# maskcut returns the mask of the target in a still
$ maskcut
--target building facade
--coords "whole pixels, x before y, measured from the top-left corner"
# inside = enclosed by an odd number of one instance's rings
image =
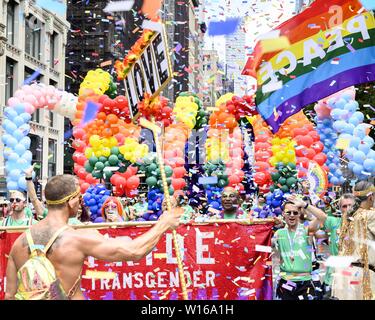
[[[41,73],[36,80],[47,85],[52,85],[64,91],[65,73],[65,50],[67,33],[70,27],[63,15],[57,15],[36,5],[35,1],[11,0],[0,0],[0,30],[4,25],[4,35],[6,39],[4,46],[4,51],[0,58],[0,124],[3,119],[3,111],[7,101],[23,83],[29,77],[37,70]],[[43,109],[34,112],[30,126],[31,149],[38,179],[38,191],[41,192],[42,186],[46,184],[48,177],[63,173],[64,161],[64,117]],[[0,196],[6,194],[6,188],[3,152],[0,152]],[[0,140],[0,150],[4,147]]]
[[[247,77],[242,75],[241,74],[247,60],[246,52],[245,48],[246,44],[246,35],[242,27],[239,27],[235,33],[226,36],[226,48],[225,52],[226,60],[226,71],[227,77],[229,81],[233,81],[234,85],[234,94],[239,96],[243,96],[246,92],[247,88]]]

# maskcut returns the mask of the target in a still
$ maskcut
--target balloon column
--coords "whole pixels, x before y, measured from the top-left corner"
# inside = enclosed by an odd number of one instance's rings
[[[5,118],[4,119],[3,126],[5,133],[2,137],[2,141],[4,145],[5,170],[8,190],[15,190],[26,191],[27,189],[24,170],[29,168],[31,166],[32,154],[29,150],[31,141],[28,136],[30,129],[28,122],[30,121],[31,117],[30,113],[26,112],[26,109],[31,110],[21,103],[11,107],[5,108],[4,113]]]
[[[331,185],[340,185],[344,183],[345,179],[342,172],[340,168],[340,151],[336,147],[337,138],[338,136],[336,132],[333,128],[333,121],[331,117],[331,108],[327,104],[327,99],[318,102],[314,109],[316,113],[315,121],[317,125],[316,128],[322,142],[324,146],[324,152],[327,156],[326,166],[327,166],[329,170],[328,175],[328,180]]]
[[[331,115],[334,120],[333,128],[339,135],[337,143],[338,147],[345,150],[346,148],[346,156],[349,160],[348,168],[353,172],[358,179],[366,179],[375,176],[375,151],[371,149],[374,144],[374,140],[367,135],[371,127],[363,122],[364,118],[363,113],[359,111],[359,106],[358,102],[354,100],[355,93],[355,89],[353,88],[340,93],[340,96],[328,100],[328,105],[332,108]]]
[[[255,151],[254,174],[254,180],[257,185],[262,193],[267,193],[272,182],[270,172],[271,170],[270,159],[272,156],[272,133],[267,125],[260,115],[256,115],[251,119],[251,123],[253,127],[255,138],[255,142],[254,147]]]

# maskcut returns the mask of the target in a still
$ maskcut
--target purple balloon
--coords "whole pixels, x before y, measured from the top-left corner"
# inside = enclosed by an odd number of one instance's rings
[[[94,222],[97,223],[101,223],[105,222],[103,218],[104,217],[99,216],[101,217],[97,217]]]
[[[155,214],[151,214],[153,215],[150,215],[149,220],[150,221],[157,221],[159,217]]]

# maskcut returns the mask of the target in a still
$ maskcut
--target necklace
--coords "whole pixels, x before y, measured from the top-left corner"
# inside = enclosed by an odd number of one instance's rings
[[[289,229],[287,229],[287,234],[290,246],[291,255],[290,256],[291,261],[294,262],[294,247],[295,241],[299,233],[299,225],[298,223],[296,230],[294,234],[293,239],[291,239]]]

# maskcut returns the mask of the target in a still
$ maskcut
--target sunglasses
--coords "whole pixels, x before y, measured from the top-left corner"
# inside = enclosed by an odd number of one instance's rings
[[[285,214],[289,216],[291,215],[298,216],[300,213],[297,211],[286,211]]]
[[[353,206],[351,205],[342,205],[341,208],[345,208],[345,209]]]
[[[16,198],[10,198],[10,203],[12,203],[16,201],[18,203],[22,202],[23,200],[24,199]]]

